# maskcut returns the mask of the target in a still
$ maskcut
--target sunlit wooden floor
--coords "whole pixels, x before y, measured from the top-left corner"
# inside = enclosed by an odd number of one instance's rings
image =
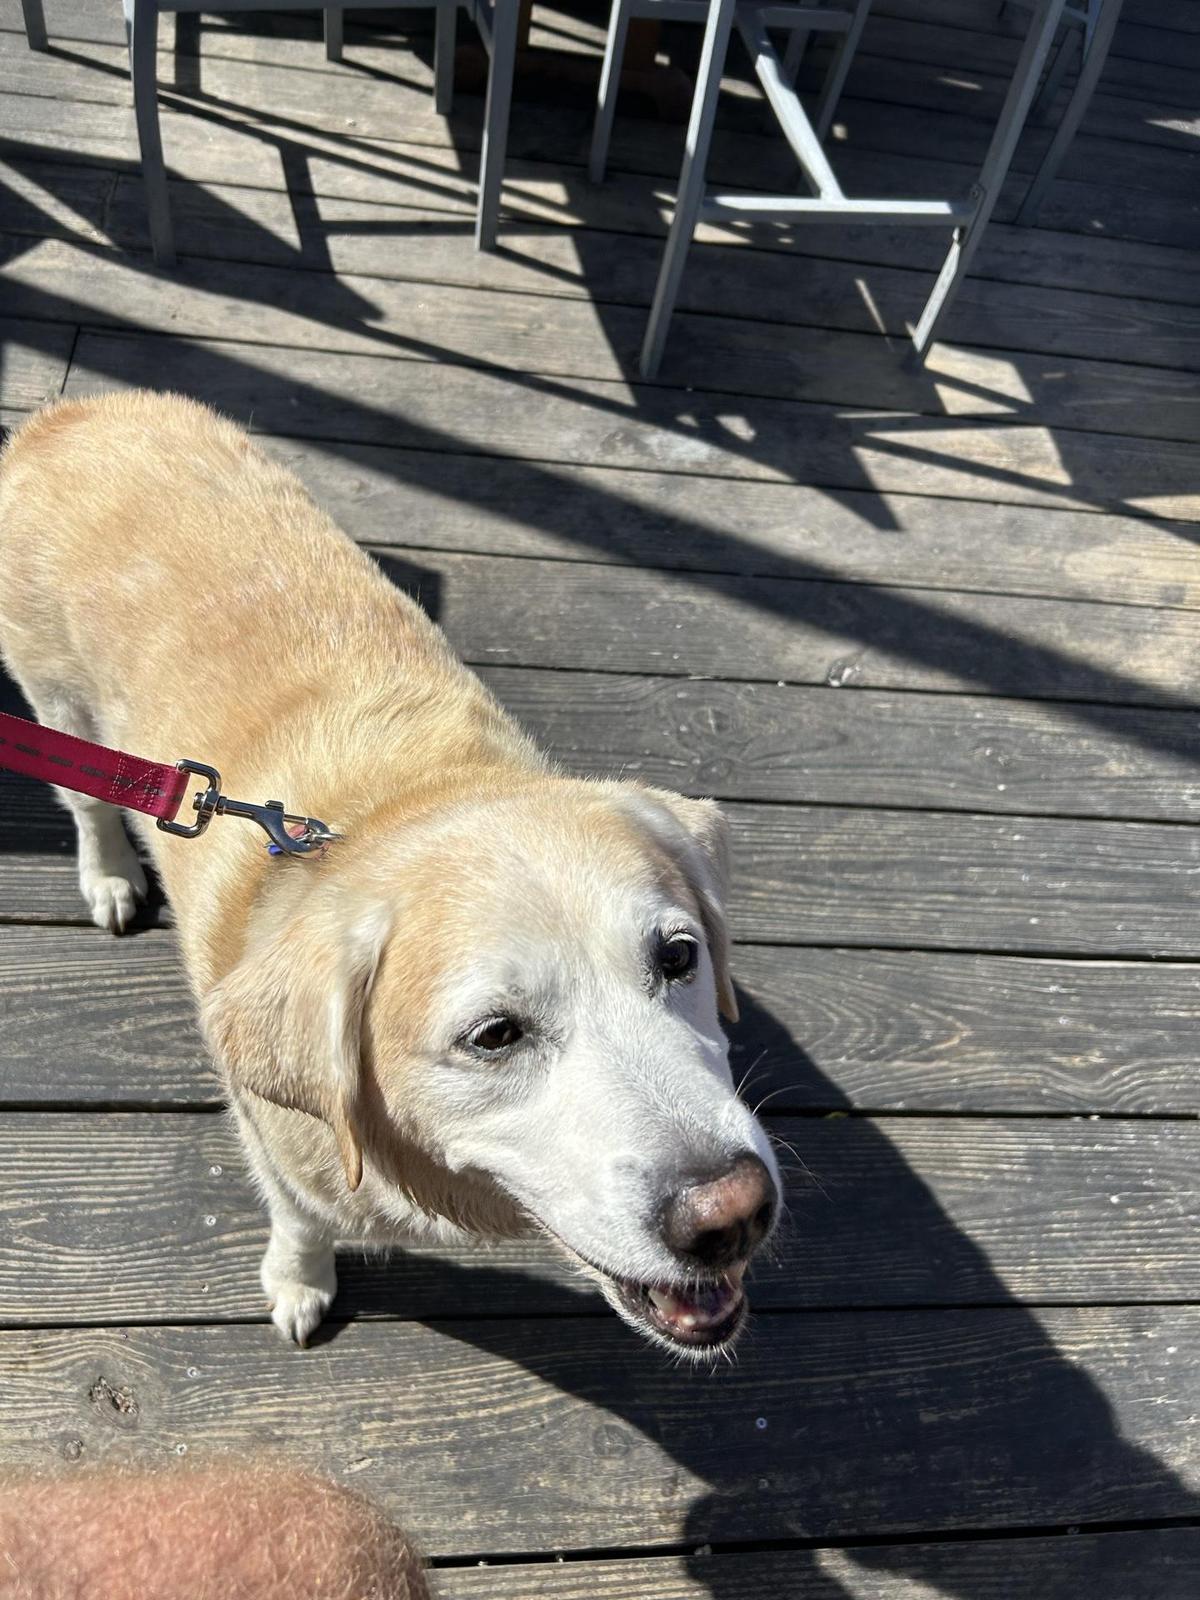
[[[171,274],[150,265],[116,4],[48,4],[51,54],[27,52],[17,0],[0,3],[0,406],[8,424],[52,395],[139,384],[183,389],[246,421],[443,624],[465,657],[570,767],[634,774],[727,801],[737,840],[738,1070],[791,1151],[789,1225],[753,1287],[758,1316],[734,1367],[679,1371],[640,1343],[541,1248],[346,1263],[328,1339],[299,1354],[269,1327],[256,1276],[265,1230],[194,1027],[163,907],[120,942],[85,925],[66,820],[33,785],[5,781],[0,819],[0,1465],[279,1453],[364,1488],[417,1534],[451,1600],[1009,1600],[1192,1600],[1200,1590],[1200,793],[1200,8],[1181,0],[1131,3],[1099,96],[1035,230],[997,223],[927,372],[914,377],[899,358],[942,242],[914,231],[709,232],[694,248],[661,381],[631,382],[681,151],[682,128],[633,98],[619,116],[611,181],[593,189],[583,171],[603,16],[538,7],[517,93],[502,252],[479,257],[470,240],[481,109],[475,55],[462,51],[460,106],[449,126],[432,111],[428,12],[349,27],[346,65],[326,64],[312,18],[205,19],[198,55],[163,53],[164,133],[182,265]],[[878,0],[832,141],[847,188],[964,193],[981,156],[1023,25],[985,0]],[[732,84],[711,169],[726,183],[793,184],[785,149],[747,85]],[[1032,131],[1001,208],[1010,216],[1047,135]]]

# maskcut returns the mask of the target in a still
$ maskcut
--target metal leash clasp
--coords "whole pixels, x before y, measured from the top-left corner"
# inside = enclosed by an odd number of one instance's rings
[[[206,780],[207,788],[194,796],[193,807],[198,819],[191,825],[158,818],[157,826],[163,831],[192,839],[203,833],[214,816],[226,815],[244,818],[255,822],[262,828],[278,853],[305,855],[318,851],[338,837],[325,823],[315,818],[287,813],[281,800],[258,804],[233,800],[220,793],[220,773],[215,769],[200,762],[184,759],[175,763],[178,770],[194,774]],[[289,825],[300,830],[294,833],[289,831]]]

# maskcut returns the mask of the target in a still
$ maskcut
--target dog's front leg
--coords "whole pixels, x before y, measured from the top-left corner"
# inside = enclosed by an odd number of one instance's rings
[[[257,1129],[242,1107],[235,1105],[244,1143],[259,1187],[266,1200],[271,1224],[270,1238],[261,1264],[261,1281],[271,1309],[272,1321],[284,1336],[304,1348],[334,1299],[337,1284],[333,1233],[328,1223],[304,1206],[281,1181],[272,1168]]]
[[[266,1186],[272,1231],[261,1269],[261,1281],[271,1307],[272,1320],[285,1337],[304,1348],[334,1299],[337,1285],[333,1238],[324,1223],[303,1209],[275,1183]]]

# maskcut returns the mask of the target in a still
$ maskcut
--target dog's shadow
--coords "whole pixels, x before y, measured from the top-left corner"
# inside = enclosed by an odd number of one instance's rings
[[[522,1275],[486,1265],[437,1264],[439,1303],[463,1308],[464,1319],[429,1319],[441,1334],[525,1369],[542,1383],[605,1416],[570,1423],[560,1478],[550,1490],[545,1460],[514,1450],[511,1505],[521,1506],[523,1473],[559,1499],[557,1513],[567,1524],[578,1507],[578,1549],[648,1545],[647,1531],[685,1551],[690,1578],[712,1600],[849,1600],[864,1579],[847,1588],[835,1573],[860,1568],[907,1579],[955,1600],[990,1600],[1001,1591],[997,1568],[1032,1579],[1040,1600],[1079,1600],[1080,1562],[1059,1560],[1070,1541],[1047,1541],[1042,1573],[1011,1565],[1011,1543],[981,1562],[978,1544],[915,1535],[1195,1517],[1200,1499],[1155,1455],[1122,1437],[1114,1407],[1080,1362],[1091,1329],[1107,1358],[1119,1341],[1104,1312],[1034,1312],[1015,1301],[978,1246],[952,1224],[927,1187],[874,1123],[858,1122],[884,1172],[875,1216],[859,1206],[849,1227],[835,1222],[844,1256],[845,1293],[783,1292],[777,1266],[758,1269],[760,1296],[801,1309],[759,1312],[732,1365],[682,1367],[564,1288],[561,1315],[530,1321],[493,1315],[496,1305],[520,1305]],[[896,1239],[899,1252],[925,1264],[924,1280],[943,1283],[960,1306],[870,1305],[852,1242],[856,1230],[873,1229],[882,1237],[915,1214],[930,1237]],[[815,1105],[844,1098],[771,1014],[743,995],[743,1028]],[[339,1320],[365,1310],[404,1314],[404,1259],[353,1269],[324,1337],[337,1338]],[[830,1229],[830,1205],[811,1181],[788,1196],[799,1228]],[[695,1489],[682,1530],[669,1511],[691,1484]],[[1055,1330],[1082,1343],[1069,1357],[1055,1345]],[[844,1545],[833,1560],[814,1546],[821,1541]],[[596,1538],[599,1498],[604,1538]]]

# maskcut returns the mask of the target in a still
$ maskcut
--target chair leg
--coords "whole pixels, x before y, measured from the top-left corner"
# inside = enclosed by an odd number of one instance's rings
[[[157,99],[156,63],[159,11],[157,0],[124,0],[126,31],[129,46],[134,106],[147,206],[151,244],[155,263],[168,268],[176,263]]]
[[[789,35],[783,58],[783,73],[789,84],[795,84],[811,34],[808,28],[795,28]]]
[[[1042,86],[1031,113],[1031,121],[1045,125],[1052,119],[1053,108],[1060,87],[1075,51],[1077,42],[1082,53],[1082,35],[1073,27],[1069,26],[1062,31],[1062,37],[1054,53]]]
[[[324,7],[323,12],[323,30],[326,60],[338,62],[343,61],[344,49],[344,10],[340,7]]]
[[[976,186],[976,209],[970,221],[955,231],[952,243],[913,336],[912,363],[922,364],[965,276],[996,205],[1019,138],[1027,120],[1064,8],[1065,0],[1038,0],[1005,101]]]
[[[688,127],[677,201],[658,278],[640,358],[640,374],[647,379],[657,376],[687,256],[704,197],[707,162],[724,64],[737,0],[715,0],[709,10]]]
[[[631,8],[630,0],[612,0],[610,15],[597,97],[597,104],[589,160],[589,178],[594,183],[601,183],[604,179],[627,39]]]
[[[1122,0],[1103,0],[1087,49],[1082,60],[1078,77],[1058,128],[1028,190],[1015,220],[1021,225],[1033,225],[1046,192],[1054,180],[1085,113],[1106,61],[1119,17]]]
[[[511,102],[520,11],[519,0],[493,0],[491,11],[491,56],[485,110],[485,122],[480,164],[480,186],[475,235],[477,250],[490,251],[496,248],[498,223]]]
[[[458,0],[436,0],[434,83],[435,107],[438,114],[448,116],[452,110],[455,72]]]
[[[824,142],[830,127],[849,71],[851,66],[870,10],[871,0],[858,0],[850,26],[837,40],[813,121],[818,140]]]
[[[48,39],[45,24],[42,0],[22,0],[23,19],[28,48],[35,51],[46,51],[48,47]]]
[[[202,92],[200,59],[201,45],[201,14],[197,12],[177,12],[174,17],[173,88],[179,94],[197,97]]]

